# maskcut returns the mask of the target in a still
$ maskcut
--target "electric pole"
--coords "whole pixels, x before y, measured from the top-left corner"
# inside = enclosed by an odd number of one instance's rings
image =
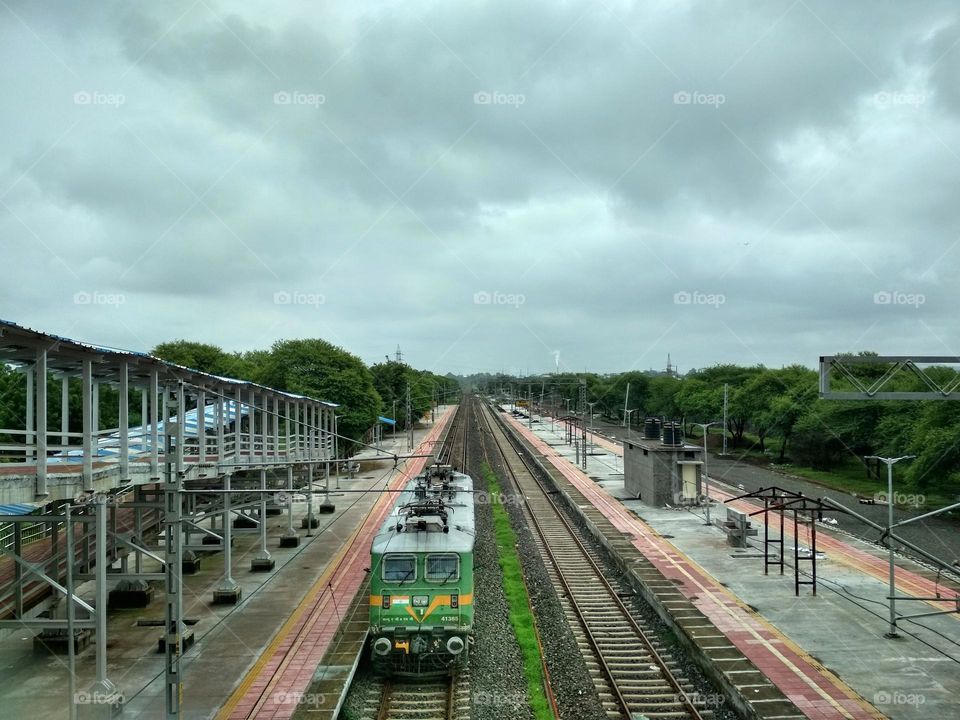
[[[728,384],[725,382],[724,387],[723,423],[723,446],[722,453],[725,457],[727,453],[727,431],[728,423],[727,425],[728,411]]]
[[[624,426],[627,422],[627,411],[629,398],[630,384],[628,381],[626,388],[624,408]]]
[[[581,457],[583,470],[586,471],[587,467],[586,446],[587,439],[586,420],[587,405],[586,400],[586,396],[587,388],[585,379],[581,379],[579,390],[579,406],[581,417],[581,450],[582,448]]]
[[[408,450],[412,450],[414,438],[413,429],[412,412],[410,386],[408,382],[406,389],[406,416],[405,420],[407,429],[408,441]]]
[[[889,608],[889,630],[884,636],[891,639],[899,637],[897,630],[896,610],[895,608],[896,596],[894,553],[894,542],[892,532],[894,524],[894,502],[895,496],[893,490],[893,465],[901,461],[915,458],[916,456],[911,455],[893,458],[874,456],[869,456],[865,458],[879,461],[887,465],[888,473],[888,491],[886,500],[888,505],[888,526],[886,534],[886,538],[889,550],[888,558]]]

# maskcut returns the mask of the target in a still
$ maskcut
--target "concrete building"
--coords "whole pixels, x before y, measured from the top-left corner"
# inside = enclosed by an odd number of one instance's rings
[[[658,422],[654,425],[648,422],[645,426],[644,439],[623,440],[625,487],[626,491],[647,504],[656,507],[697,504],[701,494],[702,474],[702,448],[683,443],[681,428],[665,422],[662,436]]]

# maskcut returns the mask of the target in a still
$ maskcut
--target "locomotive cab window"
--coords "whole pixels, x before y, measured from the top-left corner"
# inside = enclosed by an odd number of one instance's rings
[[[454,581],[459,579],[459,556],[455,554],[435,554],[426,556],[426,579],[429,581]]]
[[[388,554],[384,556],[382,566],[382,576],[384,581],[389,582],[407,582],[416,580],[416,558],[412,555]]]

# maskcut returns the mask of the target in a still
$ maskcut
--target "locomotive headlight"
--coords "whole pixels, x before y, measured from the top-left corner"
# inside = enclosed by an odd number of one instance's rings
[[[459,595],[455,593],[450,595],[450,609],[457,609],[459,606]]]
[[[382,599],[382,609],[387,610],[390,608],[391,602],[391,595],[387,594],[383,594]]]
[[[413,607],[419,607],[424,608],[429,605],[429,596],[425,595],[418,596],[412,596],[412,603]]]

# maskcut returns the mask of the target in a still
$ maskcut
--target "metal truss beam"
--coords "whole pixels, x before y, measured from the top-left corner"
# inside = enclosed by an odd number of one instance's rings
[[[820,397],[829,400],[960,400],[960,357],[954,356],[821,356],[819,366]],[[894,378],[904,375],[917,379],[926,390],[897,391],[889,390]],[[945,381],[936,379],[922,365],[953,366],[954,375]],[[878,379],[865,379],[857,375],[856,369],[865,366],[886,366],[885,372]],[[834,390],[831,383],[836,378],[852,389]]]

